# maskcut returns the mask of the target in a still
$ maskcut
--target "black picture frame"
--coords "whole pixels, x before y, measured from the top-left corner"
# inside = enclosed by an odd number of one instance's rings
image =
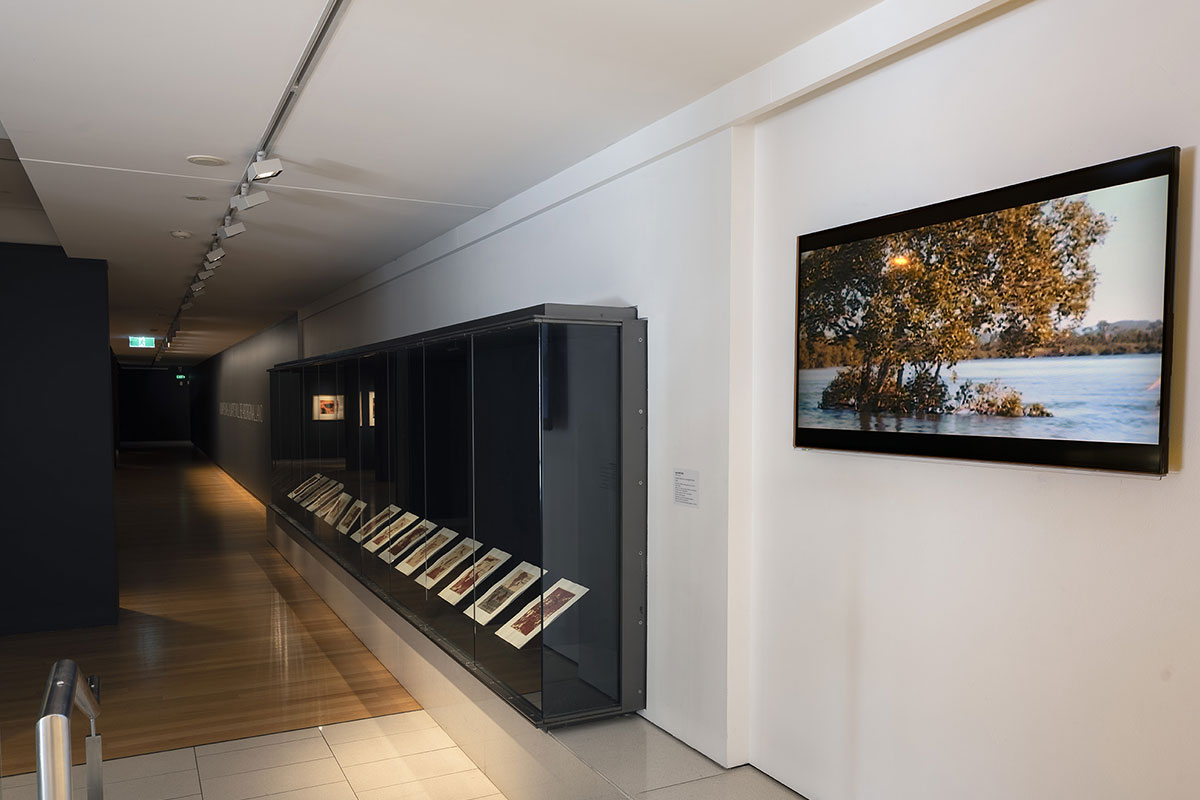
[[[1168,471],[1171,368],[1173,353],[1175,252],[1178,206],[1180,148],[1169,147],[1144,154],[1071,171],[902,212],[797,236],[796,330],[794,336],[793,445],[797,448],[816,448],[1097,469],[1164,475]],[[1013,208],[1162,176],[1168,178],[1162,309],[1162,345],[1157,443],[1144,443],[1058,438],[1025,438],[1020,436],[883,430],[872,421],[889,415],[882,412],[855,412],[861,419],[858,429],[849,428],[843,415],[839,427],[801,423],[801,360],[806,318],[804,255],[825,248],[873,239]],[[811,401],[803,407],[811,412]]]

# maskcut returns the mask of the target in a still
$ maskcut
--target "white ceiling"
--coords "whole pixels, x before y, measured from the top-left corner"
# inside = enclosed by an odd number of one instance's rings
[[[272,153],[284,161],[285,173],[268,186],[271,200],[241,217],[250,230],[226,243],[227,259],[188,313],[168,363],[197,362],[709,92],[874,4],[878,0],[515,0],[503,4],[488,0],[349,0]],[[141,0],[102,4],[83,0],[20,0],[7,9],[0,37],[0,129],[0,172],[0,241],[60,242],[70,256],[109,260],[112,347],[125,364],[150,359],[127,347],[127,335],[163,333],[326,6],[326,0],[210,0],[203,4]],[[218,168],[195,167],[184,159],[200,152],[229,160]],[[167,235],[174,228],[196,233],[183,242]]]

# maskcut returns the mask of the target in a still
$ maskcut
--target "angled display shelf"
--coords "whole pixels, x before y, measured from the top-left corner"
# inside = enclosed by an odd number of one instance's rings
[[[633,308],[543,305],[356,349],[278,365],[271,370],[272,511],[535,723],[547,727],[645,708],[646,489],[646,327]]]

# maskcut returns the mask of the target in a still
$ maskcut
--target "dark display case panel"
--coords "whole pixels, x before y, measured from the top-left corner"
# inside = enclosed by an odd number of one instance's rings
[[[517,709],[543,727],[629,712],[645,707],[645,324],[632,309],[545,305],[350,351],[276,366],[272,373],[273,509]]]

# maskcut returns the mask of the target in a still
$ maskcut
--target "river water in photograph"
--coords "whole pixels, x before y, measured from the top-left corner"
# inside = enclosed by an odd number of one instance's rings
[[[798,376],[798,427],[888,431],[1156,444],[1158,440],[1160,390],[1156,384],[1161,372],[1161,354],[1137,354],[1129,355],[989,359],[961,361],[950,371],[943,369],[951,397],[964,381],[980,384],[992,381],[1020,392],[1023,404],[1042,403],[1053,417],[1001,417],[970,414],[952,414],[907,417],[885,414],[862,414],[849,410],[818,408],[822,394],[838,371],[838,367],[801,370]],[[955,374],[956,382],[949,382],[947,371]]]

